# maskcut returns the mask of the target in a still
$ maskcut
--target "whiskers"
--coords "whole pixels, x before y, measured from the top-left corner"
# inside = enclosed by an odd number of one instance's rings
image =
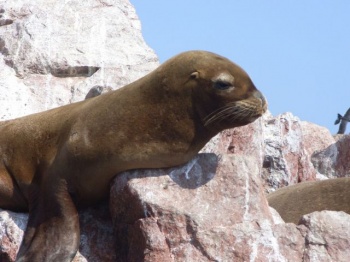
[[[204,126],[210,126],[208,125],[219,123],[223,121],[227,124],[231,125],[235,124],[251,122],[261,115],[262,110],[256,102],[256,101],[245,100],[243,101],[238,101],[229,103],[222,107],[214,111],[204,118]]]

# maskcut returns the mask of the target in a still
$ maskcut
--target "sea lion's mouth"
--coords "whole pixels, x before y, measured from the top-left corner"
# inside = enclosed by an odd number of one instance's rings
[[[239,124],[246,124],[250,123],[254,121],[265,113],[267,109],[267,104],[266,100],[263,96],[259,97],[253,96],[251,98],[239,101],[228,103],[214,111],[204,118],[204,126],[209,126],[217,124],[223,124],[231,126],[236,126]]]

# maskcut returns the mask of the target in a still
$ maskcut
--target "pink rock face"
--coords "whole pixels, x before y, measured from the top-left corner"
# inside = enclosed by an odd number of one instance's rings
[[[27,222],[27,215],[8,211],[4,211],[0,209],[0,262],[10,262],[15,261],[16,254],[23,237],[23,230],[25,229]]]
[[[273,209],[273,217],[266,203],[259,177],[258,168],[252,158],[240,155],[224,154],[219,158],[212,154],[202,154],[183,167],[160,170],[150,170],[126,172],[115,178],[111,191],[110,207],[117,237],[117,261],[320,261],[312,259],[316,253],[318,258],[331,258],[323,261],[345,261],[345,246],[349,246],[346,233],[340,233],[339,238],[335,236],[347,225],[349,229],[350,216],[342,213],[324,211],[307,215],[302,225],[286,224]],[[311,236],[324,235],[324,239],[328,239],[324,248],[320,249],[318,242],[310,241]],[[334,221],[338,226],[332,226]]]
[[[94,261],[113,262],[116,260],[116,254],[114,250],[115,240],[113,232],[113,227],[111,219],[109,210],[108,203],[100,203],[99,206],[93,207],[83,210],[79,212],[79,218],[81,230],[79,252],[73,261],[76,262]]]
[[[259,169],[253,158],[236,155],[223,155],[218,159],[214,154],[201,154],[196,158],[183,167],[161,170],[151,170],[127,172],[115,178],[111,191],[110,207],[116,231],[119,261],[302,261],[305,241],[302,231],[293,224],[285,224],[279,219],[273,219],[280,222],[275,225],[265,199],[259,176]],[[213,174],[212,166],[216,166],[216,172]]]
[[[318,172],[328,177],[339,177],[348,176],[350,173],[350,135],[343,135],[336,143],[329,146],[325,149],[321,151],[315,153],[312,157],[312,161],[315,167],[317,168]]]
[[[302,181],[315,180],[317,173],[310,160],[312,154],[316,151],[320,151],[326,148],[335,142],[328,130],[324,128],[311,123],[301,121],[290,113],[287,113],[274,117],[268,113],[260,119],[249,125],[242,127],[223,131],[209,142],[201,152],[213,152],[217,154],[242,154],[252,156],[262,168],[262,176],[264,180],[264,186],[268,192],[281,187],[294,184]]]
[[[316,152],[317,152],[321,151],[325,149],[336,142],[334,138],[328,129],[309,122],[303,121],[301,121],[300,124],[302,129],[303,139],[304,146],[309,156],[311,156]]]
[[[116,254],[114,250],[115,240],[113,233],[113,228],[111,219],[109,213],[108,206],[105,202],[98,207],[89,208],[79,212],[81,232],[81,241],[78,254],[76,256],[73,261],[78,262],[97,261],[112,262],[116,261]],[[14,261],[21,242],[28,218],[27,214],[18,213],[7,211],[0,211],[0,262],[12,262]]]
[[[219,239],[227,244],[231,243],[235,237],[230,232],[233,225],[249,221],[255,221],[261,219],[272,221],[260,182],[258,167],[252,159],[236,155],[222,155],[220,159],[215,154],[200,154],[186,165],[182,167],[163,170],[151,170],[128,172],[121,174],[115,178],[111,191],[110,207],[118,238],[119,251],[124,258],[119,261],[140,261],[132,257],[142,258],[161,256],[155,260],[146,261],[163,261],[158,259],[164,256],[174,259],[169,261],[202,261],[200,260],[190,260],[194,257],[204,259],[212,259],[221,252],[213,251],[212,255],[208,254],[212,247],[207,250],[207,243],[209,247]],[[231,248],[223,244],[214,245],[223,252],[222,257],[229,256]],[[154,248],[153,243],[160,243],[160,248]],[[134,240],[142,242],[141,248]],[[222,239],[222,233],[229,239]],[[136,236],[143,236],[142,241]]]
[[[223,154],[237,154],[248,155],[258,161],[259,166],[261,166],[263,158],[262,152],[264,147],[263,140],[263,122],[262,117],[254,122],[248,125],[238,128],[231,129],[225,130],[220,133],[210,141],[206,145],[201,151],[205,153],[214,153],[218,155]]]
[[[252,156],[262,169],[262,177],[264,180],[264,186],[268,192],[284,186],[291,185],[303,181],[312,180],[316,179],[317,172],[311,162],[312,153],[321,151],[335,143],[334,139],[330,133],[326,128],[310,123],[301,121],[290,113],[286,113],[275,117],[268,113],[252,124],[238,128],[223,131],[215,137],[203,148],[202,152],[211,152],[218,155],[223,154],[240,154]]]
[[[350,135],[345,135],[336,143],[338,151],[338,156],[335,165],[335,169],[338,176],[343,176],[350,175]]]
[[[303,216],[301,223],[306,226],[308,230],[306,233],[306,245],[304,261],[349,261],[350,255],[350,215],[343,212],[327,211],[323,211],[321,212],[315,212],[311,214]]]
[[[263,177],[266,182],[265,186],[268,192],[284,186],[291,185],[303,181],[312,180],[316,180],[316,172],[310,161],[310,157],[305,146],[309,143],[304,140],[303,130],[299,119],[290,113],[286,113],[275,117],[273,117],[268,115],[264,116],[265,125],[263,130],[264,144],[264,150]]]
[[[109,87],[118,88],[136,80],[156,68],[159,63],[154,51],[142,40],[141,25],[134,8],[128,0],[107,1],[89,0],[78,2],[35,0],[22,0],[20,1],[0,1],[0,88],[1,92],[0,101],[0,120],[10,119],[32,113],[49,109],[83,99],[92,86],[101,85],[105,91]]]

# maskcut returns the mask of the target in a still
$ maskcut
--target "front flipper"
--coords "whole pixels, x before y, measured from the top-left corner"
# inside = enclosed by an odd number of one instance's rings
[[[52,178],[42,183],[36,192],[33,192],[32,200],[30,204],[30,208],[28,224],[16,260],[18,262],[36,261],[38,262],[55,261],[59,262],[72,261],[79,247],[80,235],[78,214],[75,206],[68,192],[66,180]]]

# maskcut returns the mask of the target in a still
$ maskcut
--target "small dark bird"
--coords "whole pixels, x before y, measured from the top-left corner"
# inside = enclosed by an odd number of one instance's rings
[[[87,94],[85,98],[85,100],[90,98],[98,96],[102,93],[103,87],[101,86],[97,86],[99,85],[92,87]]]
[[[350,123],[350,107],[345,114],[344,116],[338,113],[337,118],[334,124],[336,125],[340,123],[339,129],[337,134],[344,134],[346,130],[346,126],[349,121]]]

